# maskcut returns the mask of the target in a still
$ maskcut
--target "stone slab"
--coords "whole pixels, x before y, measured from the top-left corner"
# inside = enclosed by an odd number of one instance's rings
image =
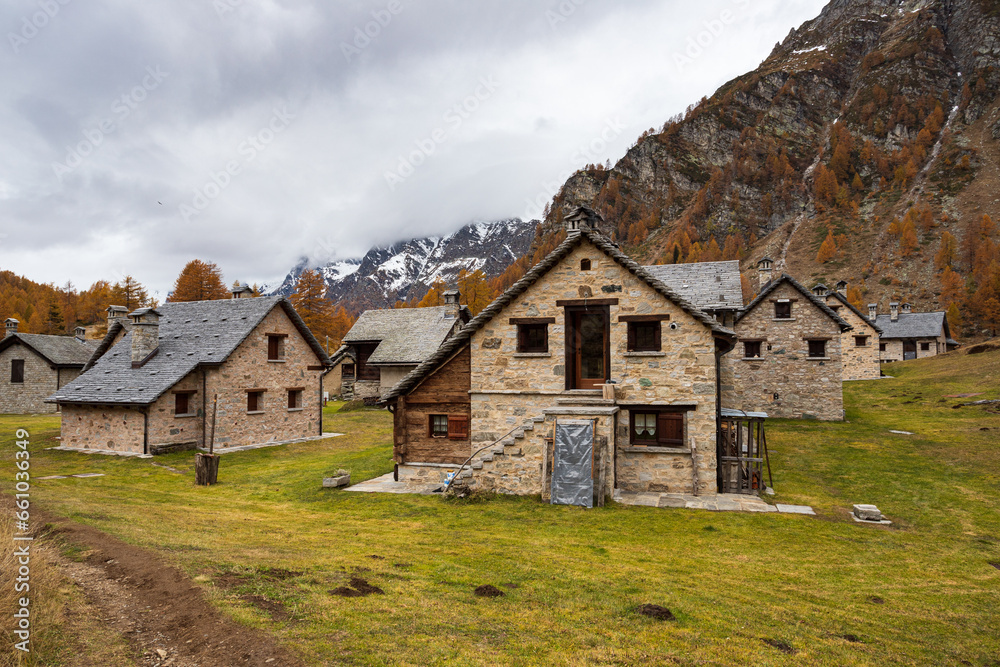
[[[82,474],[75,474],[71,477],[80,478],[87,478],[102,477],[106,475],[99,473],[86,473]]]
[[[385,475],[359,483],[344,489],[345,492],[373,493],[430,495],[443,492],[444,486],[441,482],[429,483],[423,483],[412,481],[398,482],[394,481],[392,472]]]
[[[782,504],[776,504],[776,508],[779,513],[805,515],[815,515],[815,513],[811,507],[807,506],[788,505]]]
[[[54,476],[36,477],[34,479],[35,481],[46,480],[50,480],[67,479],[67,476],[55,475]]]
[[[883,519],[881,511],[879,510],[877,506],[870,504],[855,504],[853,507],[853,515],[858,518],[867,521],[872,521],[877,522]]]
[[[889,520],[883,519],[879,521],[865,520],[858,517],[852,514],[852,518],[856,523],[874,525],[892,525],[893,522]]]

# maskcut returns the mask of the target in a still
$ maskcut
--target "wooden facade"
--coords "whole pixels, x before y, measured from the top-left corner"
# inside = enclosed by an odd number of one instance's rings
[[[416,463],[463,464],[472,452],[469,425],[471,414],[471,355],[469,346],[465,346],[462,350],[408,394],[397,401],[394,416],[394,457],[397,464]],[[433,416],[446,417],[448,427],[446,435],[433,435]]]

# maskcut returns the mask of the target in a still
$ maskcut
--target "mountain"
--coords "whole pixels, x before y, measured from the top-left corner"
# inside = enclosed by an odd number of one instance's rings
[[[338,261],[319,266],[311,266],[304,260],[291,271],[281,284],[269,293],[287,295],[292,293],[299,275],[308,268],[318,270],[325,278],[331,299],[351,310],[362,310],[391,307],[398,301],[421,297],[430,285],[439,278],[448,283],[454,283],[462,269],[469,271],[481,270],[490,278],[496,277],[518,258],[527,253],[535,238],[537,221],[526,222],[518,219],[472,223],[447,236],[413,239],[385,247],[372,248],[363,258]]]
[[[649,264],[740,257],[747,271],[765,254],[802,281],[832,283],[843,277],[857,287],[865,303],[904,299],[921,308],[947,307],[948,294],[942,295],[937,255],[943,243],[960,248],[946,264],[975,287],[983,285],[990,252],[975,250],[989,239],[996,260],[996,229],[980,224],[983,214],[1000,215],[1000,112],[996,101],[1000,84],[1000,0],[832,0],[817,18],[792,31],[757,69],[726,84],[660,128],[646,132],[614,167],[589,166],[566,181],[542,229],[553,234],[569,207],[585,204],[601,212],[609,223],[608,231],[631,253]]]

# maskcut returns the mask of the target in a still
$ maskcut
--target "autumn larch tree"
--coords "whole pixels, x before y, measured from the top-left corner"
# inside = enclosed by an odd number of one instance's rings
[[[147,290],[132,275],[127,275],[112,287],[111,295],[115,302],[115,305],[124,305],[130,312],[135,309],[150,306],[150,301]]]
[[[226,299],[232,297],[224,282],[221,271],[216,264],[196,259],[186,265],[175,282],[173,292],[170,297],[170,302],[188,302]]]
[[[462,303],[468,306],[473,316],[477,315],[490,304],[494,296],[493,292],[483,271],[477,270],[470,273],[463,269],[458,276],[458,287]]]
[[[825,263],[834,258],[837,252],[837,246],[835,237],[832,229],[828,231],[828,235],[821,245],[816,258],[817,263]]]
[[[326,295],[327,289],[324,279],[317,271],[306,270],[299,276],[296,286],[296,291],[291,297],[291,301],[296,311],[316,337],[323,343],[326,336],[337,338],[332,334],[333,324],[333,310],[332,305]]]

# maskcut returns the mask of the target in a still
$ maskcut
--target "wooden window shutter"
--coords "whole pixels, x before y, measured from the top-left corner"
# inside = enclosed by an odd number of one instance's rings
[[[279,352],[279,338],[272,336],[268,336],[268,360],[277,360]]]
[[[469,420],[467,416],[449,416],[448,421],[448,438],[454,440],[466,440],[469,436]]]
[[[655,336],[654,338],[656,351],[662,351],[662,323],[656,323],[655,328]]]
[[[630,322],[627,326],[627,346],[628,350],[633,351],[636,349],[636,328],[635,323]]]
[[[24,360],[16,359],[11,361],[11,383],[24,383]]]
[[[523,325],[519,325],[517,329],[518,331],[518,350],[522,352],[528,349],[528,338],[527,327]]]
[[[669,445],[684,445],[684,415],[680,413],[661,413],[658,415],[657,434],[657,439],[660,444]]]

